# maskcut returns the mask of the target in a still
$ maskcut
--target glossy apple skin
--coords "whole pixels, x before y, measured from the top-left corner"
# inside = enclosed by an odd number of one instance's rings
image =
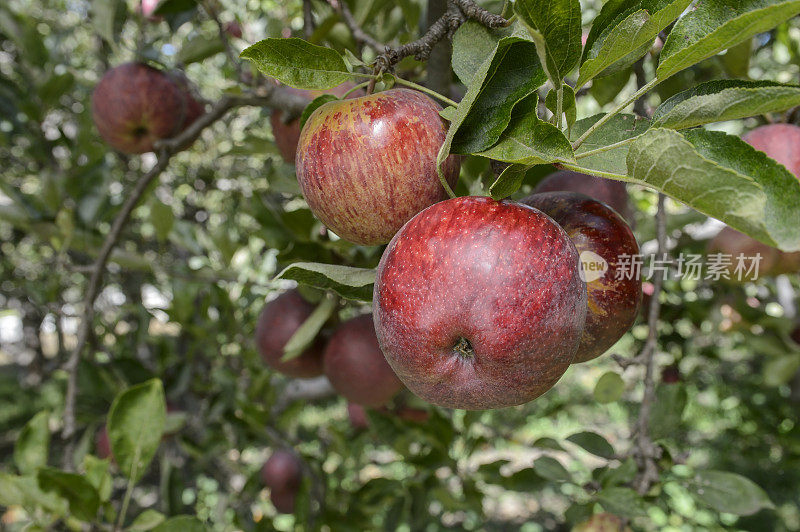
[[[283,450],[276,450],[262,467],[260,474],[262,482],[270,489],[270,498],[277,510],[282,513],[294,513],[295,498],[302,482],[302,467],[299,459],[293,453]]]
[[[578,348],[586,316],[587,287],[580,277],[578,252],[564,230],[540,211],[524,205],[482,197],[460,197],[435,204],[411,219],[391,241],[379,263],[374,289],[373,316],[380,347],[401,381],[413,392],[430,403],[446,407],[477,410],[514,406],[531,401],[552,387],[569,367]]]
[[[757,128],[742,136],[743,140],[758,150],[765,152],[768,156],[784,166],[793,174],[800,179],[800,127],[790,124],[769,124]]]
[[[281,156],[287,163],[294,164],[301,132],[300,122],[299,118],[284,123],[284,112],[277,109],[270,114],[270,120],[276,145]],[[348,91],[353,88],[355,84],[347,82],[331,89],[323,91],[307,90],[285,87],[288,92],[307,98],[309,103],[314,99],[324,94],[331,94],[341,98]],[[365,95],[364,91],[359,89],[351,93],[347,98],[355,98]]]
[[[296,160],[297,177],[303,193],[311,209],[324,224],[339,236],[356,244],[369,245],[385,244],[411,218],[426,207],[445,199],[447,195],[439,180],[436,165],[436,157],[446,135],[446,124],[438,114],[441,107],[429,97],[419,92],[405,89],[393,89],[368,96],[328,103],[318,108],[309,118],[302,132]],[[460,161],[458,156],[450,156],[443,165],[444,175],[452,188],[458,177]]]
[[[608,265],[607,271],[597,279],[586,278],[588,295],[588,307],[582,339],[573,363],[591,360],[603,354],[631,328],[635,321],[642,298],[642,278],[616,279],[621,255],[639,255],[639,246],[631,229],[622,217],[607,205],[583,194],[571,192],[536,193],[520,201],[543,212],[555,220],[568,234],[583,259],[591,258],[590,252],[600,256]]]
[[[324,371],[335,390],[349,401],[363,406],[376,407],[386,404],[403,386],[389,365],[380,349],[373,324],[371,315],[363,315],[347,321],[338,326],[329,341],[324,354]]]
[[[634,219],[632,207],[630,202],[625,183],[568,170],[562,170],[549,175],[535,187],[533,193],[554,192],[563,191],[580,193],[605,203],[614,209],[629,223],[633,223]]]
[[[257,348],[264,362],[273,369],[290,377],[303,378],[310,378],[322,375],[323,371],[323,358],[324,342],[319,338],[305,351],[298,357],[285,362],[281,361],[286,343],[311,314],[315,307],[304,299],[297,290],[290,290],[280,296],[266,305],[259,316],[256,328],[256,340]]]
[[[186,116],[184,107],[188,104],[180,88],[168,74],[141,63],[126,63],[108,71],[97,85],[92,96],[92,114],[94,122],[102,138],[111,146],[118,151],[129,154],[138,154],[152,151],[156,141],[174,136],[181,130]]]

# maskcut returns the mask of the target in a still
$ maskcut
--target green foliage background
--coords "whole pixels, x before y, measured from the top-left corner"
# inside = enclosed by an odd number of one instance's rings
[[[624,515],[636,530],[800,530],[800,347],[788,338],[794,324],[785,295],[800,291],[798,275],[749,283],[668,281],[662,297],[658,364],[679,367],[682,381],[659,385],[651,429],[663,449],[659,481],[644,498],[626,487],[637,470],[627,453],[641,395],[641,368],[622,369],[609,356],[571,368],[555,389],[529,405],[492,412],[451,411],[425,405],[409,394],[397,400],[430,411],[429,421],[420,424],[373,411],[368,431],[350,427],[343,398],[281,403],[288,380],[267,370],[255,350],[252,331],[264,300],[292,283],[273,277],[291,262],[306,261],[373,267],[382,250],[353,246],[327,237],[300,197],[292,166],[279,159],[266,109],[240,108],[209,129],[193,147],[177,156],[137,210],[112,258],[93,327],[90,348],[78,368],[78,443],[70,459],[81,466],[76,474],[63,472],[65,445],[60,436],[66,379],[62,366],[74,342],[89,266],[135,177],[153,165],[153,156],[125,157],[112,153],[98,138],[88,109],[91,91],[105,69],[138,56],[183,69],[204,98],[214,101],[224,92],[241,90],[235,69],[222,50],[215,22],[188,2],[171,1],[163,23],[147,23],[122,1],[10,0],[0,6],[0,323],[22,327],[0,339],[0,513],[8,530],[80,529],[81,522],[116,523],[132,472],[92,457],[97,429],[109,422],[113,438],[125,440],[144,423],[157,433],[171,426],[132,494],[124,524],[131,530],[167,529],[258,530],[310,528],[324,524],[335,530],[406,529],[561,530],[601,510]],[[740,77],[795,83],[800,72],[800,22],[796,18],[754,38],[749,51],[737,47],[675,75],[656,88],[647,104],[651,106],[705,80]],[[302,2],[221,2],[221,18],[242,20],[246,39],[233,43],[237,50],[266,37],[302,36]],[[290,445],[311,467],[295,515],[276,515],[257,474],[271,449]],[[350,2],[364,29],[381,42],[407,42],[420,34],[424,2]],[[591,116],[636,91],[634,72],[627,66],[619,74],[594,80],[588,95],[577,99],[578,116]],[[672,200],[668,204],[673,253],[705,253],[704,217]],[[359,49],[346,27],[326,2],[313,1],[317,27],[309,40],[342,51]],[[655,192],[631,186],[639,243],[654,240]],[[494,178],[484,158],[468,157],[456,193],[487,194]],[[107,418],[116,398],[120,411],[162,412],[164,402],[183,412],[128,422]],[[612,351],[628,358],[638,352],[648,331],[642,320]],[[774,114],[712,126],[736,134],[782,116]],[[400,76],[423,81],[426,65],[409,58],[397,67]],[[539,167],[527,171],[517,195],[529,192],[546,171]],[[601,2],[584,1],[584,26],[599,11]],[[368,305],[350,302],[340,317],[366,311]],[[503,2],[483,2],[484,6],[499,13]],[[647,59],[642,68],[651,76],[656,66]]]

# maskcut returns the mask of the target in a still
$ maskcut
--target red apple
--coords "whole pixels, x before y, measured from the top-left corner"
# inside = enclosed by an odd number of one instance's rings
[[[273,133],[278,150],[284,160],[288,163],[294,164],[301,131],[299,118],[286,122],[284,120],[284,114],[282,110],[277,109],[272,111],[270,118]],[[341,98],[344,94],[355,86],[354,83],[346,82],[332,89],[321,91],[303,90],[290,87],[286,87],[286,90],[299,96],[307,97],[309,103],[314,99],[324,94],[331,94]],[[347,98],[356,98],[364,95],[363,90],[355,90]]]
[[[790,338],[797,344],[800,345],[800,323],[798,323],[790,334]]]
[[[266,305],[259,316],[256,328],[256,341],[258,350],[265,363],[277,371],[292,377],[303,378],[309,378],[319,376],[323,373],[323,358],[324,342],[319,338],[298,357],[288,361],[281,361],[286,343],[311,314],[315,307],[304,299],[297,290],[290,290]]]
[[[351,402],[366,406],[376,407],[384,405],[402,388],[402,384],[394,373],[381,352],[370,315],[363,315],[342,323],[331,336],[324,354],[324,372],[337,392]]]
[[[240,39],[243,35],[242,28],[238,21],[230,21],[225,23],[223,27],[223,31],[230,37]]]
[[[183,129],[186,116],[184,108],[188,106],[184,93],[168,74],[144,64],[138,63],[126,63],[110,70],[103,77],[92,94],[92,113],[94,122],[101,136],[109,145],[123,153],[136,154],[152,151],[156,141],[172,137]]]
[[[763,151],[770,157],[787,168],[791,173],[800,178],[800,127],[790,124],[779,123],[761,126],[742,136],[743,140],[758,150]]]
[[[534,193],[520,202],[540,210],[555,220],[568,234],[580,254],[588,295],[588,307],[583,335],[574,363],[591,360],[603,354],[629,330],[635,321],[642,298],[642,283],[639,275],[617,276],[618,270],[624,270],[623,256],[627,256],[628,265],[632,263],[632,257],[639,254],[639,246],[631,229],[619,214],[604,203],[579,193],[569,192]]]
[[[369,427],[369,420],[365,408],[360,404],[349,402],[347,406],[348,419],[349,419],[351,425],[354,429],[361,430],[365,429]]]
[[[419,92],[405,89],[392,89],[379,93],[354,99],[330,102],[319,107],[309,118],[302,132],[296,160],[297,175],[300,186],[311,209],[322,222],[340,237],[358,244],[373,245],[386,243],[406,222],[423,209],[448,197],[438,178],[436,157],[446,135],[446,122],[437,114],[441,107],[429,97]],[[461,159],[451,155],[443,165],[444,174],[451,187],[457,181]]]
[[[262,467],[260,474],[262,482],[270,489],[270,498],[277,510],[282,513],[293,513],[294,509],[295,498],[302,482],[302,465],[299,458],[292,452],[284,450],[276,450]]]
[[[109,459],[113,462],[114,458],[111,449],[110,441],[106,425],[103,425],[97,432],[95,436],[95,454],[102,459]]]
[[[419,213],[395,235],[381,258],[374,287],[373,316],[380,347],[400,380],[413,392],[430,403],[452,408],[483,409],[511,406],[531,401],[552,387],[568,368],[576,353],[584,327],[587,304],[586,284],[580,278],[579,254],[566,232],[542,212],[521,204],[482,197],[460,197],[436,204]]]
[[[579,524],[573,528],[573,532],[632,532],[631,528],[626,525],[623,519],[615,515],[608,513],[600,513],[594,515],[586,521]]]
[[[136,11],[144,16],[148,21],[153,22],[159,22],[163,20],[162,16],[154,15],[154,13],[158,6],[161,0],[142,0],[136,7]]]
[[[737,281],[739,276],[736,270],[740,254],[743,258],[742,267],[742,280],[755,280],[753,274],[743,275],[755,267],[754,261],[758,254],[762,257],[758,263],[758,276],[767,276],[775,274],[782,257],[781,251],[758,241],[729,227],[725,227],[708,243],[708,254],[722,253],[730,263],[727,269],[730,280]]]
[[[568,170],[562,170],[549,175],[534,188],[534,193],[564,191],[581,193],[607,204],[624,217],[629,223],[633,222],[634,218],[625,183],[618,181],[602,178]]]
[[[681,382],[681,375],[679,367],[675,364],[663,368],[662,373],[662,383],[667,384],[675,384]]]

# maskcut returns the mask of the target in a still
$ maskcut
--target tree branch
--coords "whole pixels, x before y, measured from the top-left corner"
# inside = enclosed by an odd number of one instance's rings
[[[406,57],[412,56],[421,61],[425,61],[429,58],[431,51],[436,44],[446,38],[450,39],[455,31],[467,20],[473,20],[490,28],[497,28],[509,26],[511,22],[498,15],[491,13],[480,7],[473,0],[448,0],[447,10],[436,22],[432,24],[421,38],[396,48],[388,48],[376,59],[376,70],[381,71],[391,70],[399,62]]]
[[[653,482],[658,479],[658,472],[655,460],[660,457],[660,450],[651,440],[649,434],[650,416],[655,393],[655,381],[654,377],[655,365],[654,355],[656,351],[658,336],[658,323],[661,307],[659,296],[663,287],[664,277],[664,270],[659,270],[654,273],[653,280],[654,291],[650,301],[648,321],[648,335],[641,353],[636,358],[644,363],[645,367],[644,386],[644,392],[635,429],[635,443],[632,453],[639,468],[639,473],[634,482],[635,489],[641,494],[646,493]],[[659,194],[656,218],[658,252],[658,257],[662,258],[667,252],[665,198],[664,194]]]
[[[304,24],[303,28],[304,34],[307,39],[311,37],[315,29],[311,1],[309,0],[303,0],[303,6]]]
[[[232,46],[224,25],[220,19],[217,10],[211,1],[203,1],[201,4],[204,10],[207,14],[217,25],[219,37],[224,45],[225,53],[229,60],[234,66],[236,70],[238,80],[244,83],[242,65],[237,56]]]
[[[91,269],[91,276],[83,299],[84,313],[77,335],[77,341],[64,366],[68,376],[64,413],[63,439],[68,440],[64,456],[65,467],[73,469],[72,458],[73,443],[71,439],[75,432],[75,406],[77,391],[77,370],[81,354],[85,347],[89,337],[95,313],[94,304],[99,294],[107,262],[123,231],[133,211],[149,186],[167,167],[173,155],[188,147],[199,137],[203,130],[222,118],[232,108],[251,105],[256,106],[283,107],[295,112],[301,112],[307,102],[301,98],[275,86],[268,89],[264,95],[251,95],[223,96],[208,113],[201,116],[185,130],[174,138],[159,142],[155,147],[159,154],[156,164],[136,182],[116,216]]]

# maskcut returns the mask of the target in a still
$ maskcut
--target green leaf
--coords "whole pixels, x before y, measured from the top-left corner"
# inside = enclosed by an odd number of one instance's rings
[[[97,492],[101,502],[107,502],[110,498],[113,486],[111,476],[109,472],[110,462],[108,459],[100,459],[90,454],[86,454],[83,463],[85,472],[85,476],[88,482],[94,487]]]
[[[753,39],[750,38],[733,47],[729,48],[724,55],[719,57],[728,75],[734,78],[748,78],[749,74],[750,60],[751,60]]]
[[[290,265],[277,275],[275,279],[290,279],[314,287],[333,291],[345,298],[366,301],[372,301],[372,292],[375,279],[375,269],[349,267],[347,266],[305,262],[299,262]]]
[[[306,122],[312,113],[318,108],[324,104],[333,101],[340,99],[336,96],[331,94],[324,94],[319,96],[309,103],[304,109],[300,117],[300,126],[302,130]]]
[[[286,362],[298,357],[312,344],[317,337],[321,329],[334,312],[338,303],[336,298],[328,295],[320,301],[315,309],[304,322],[295,332],[287,342],[284,348],[284,354],[280,361]]]
[[[775,387],[789,383],[800,368],[800,354],[790,354],[773,359],[769,361],[764,365],[763,372],[765,384]]]
[[[165,521],[165,516],[161,513],[152,509],[148,509],[137,516],[127,530],[133,532],[145,532],[153,529]]]
[[[650,436],[654,440],[670,437],[675,435],[680,426],[683,415],[687,402],[687,394],[684,386],[677,383],[671,384],[660,384],[656,389],[649,424]]]
[[[492,54],[501,38],[511,35],[511,28],[491,29],[477,22],[468,20],[457,30],[453,37],[452,48],[452,67],[454,72],[466,87],[470,85],[475,74],[480,71],[481,66]]]
[[[289,86],[305,89],[329,89],[337,86],[351,78],[343,58],[338,52],[332,49],[315,45],[298,38],[268,38],[248,47],[239,56],[253,62],[260,72],[276,79]]]
[[[151,218],[150,220],[154,227],[157,239],[162,242],[166,240],[174,225],[175,217],[171,207],[154,198],[150,203],[150,210]]]
[[[547,80],[534,52],[535,45],[529,41],[514,37],[509,37],[501,40],[493,55],[475,75],[473,84],[457,107],[458,114],[451,122],[448,138],[452,138],[451,152],[462,154],[476,153],[486,149],[496,143],[512,118],[512,112],[518,103],[536,91]]]
[[[206,528],[203,523],[196,518],[191,516],[176,516],[165,521],[153,529],[153,532],[206,532]]]
[[[625,384],[621,377],[616,372],[607,372],[599,378],[595,386],[593,394],[595,398],[599,403],[604,404],[614,402],[621,398],[625,388]]]
[[[612,102],[629,82],[632,74],[632,68],[629,67],[610,75],[594,79],[590,88],[589,93],[597,102],[599,106],[604,106]]]
[[[94,0],[92,3],[92,21],[97,34],[104,40],[111,45],[115,45],[116,41],[115,20],[117,11],[121,4],[120,0]]]
[[[490,191],[491,197],[497,200],[503,199],[512,195],[519,189],[529,167],[525,165],[518,165],[514,164],[505,168],[490,187]]]
[[[456,107],[452,106],[448,106],[439,111],[439,114],[441,117],[451,123],[456,117],[458,112]]]
[[[595,77],[610,69],[619,70],[631,65],[648,51],[657,35],[673,21],[688,7],[692,0],[640,0],[633,2],[626,0],[611,0],[605,4],[594,22],[586,43],[580,74],[576,87],[579,88]]]
[[[686,487],[692,494],[696,500],[720,512],[729,513],[737,515],[751,515],[762,509],[770,509],[775,507],[763,489],[745,477],[729,472],[708,470],[699,472],[686,482]]]
[[[607,512],[624,517],[632,518],[646,515],[647,510],[647,506],[644,500],[633,489],[622,487],[608,487],[600,491],[597,495],[597,500]]]
[[[67,501],[55,493],[45,492],[40,488],[36,476],[17,476],[0,472],[0,505],[9,506],[21,506],[30,511],[40,508],[59,516],[65,516],[69,510]]]
[[[651,123],[646,119],[626,114],[620,114],[615,116],[605,124],[594,131],[578,149],[576,155],[608,146],[643,134],[648,128]],[[610,174],[619,179],[624,180],[627,175],[627,157],[630,145],[625,145],[594,155],[578,159],[578,164],[588,170]],[[578,121],[571,132],[570,139],[574,141],[587,130],[604,115],[600,114]]]
[[[216,33],[213,35],[196,35],[184,42],[177,54],[177,58],[181,63],[188,64],[202,61],[224,51],[225,45],[220,36]]]
[[[530,166],[558,162],[574,163],[575,160],[570,142],[556,126],[539,119],[536,113],[538,97],[534,93],[515,108],[514,113],[507,129],[501,136],[497,144],[489,149],[478,153],[479,155],[500,161]]]
[[[619,465],[619,467],[612,469],[607,469],[601,473],[599,480],[603,487],[607,487],[617,485],[626,484],[634,480],[637,473],[637,467],[633,458],[628,458]]]
[[[79,519],[86,521],[94,521],[100,505],[100,500],[97,492],[87,479],[80,475],[66,472],[51,468],[43,468],[38,471],[37,478],[41,489],[46,492],[54,492],[68,501],[70,513]]]
[[[674,74],[722,51],[728,49],[757,34],[768,30],[800,13],[800,0],[738,0],[734,2],[727,0],[704,0],[697,4],[695,9],[681,18],[672,29],[661,52],[659,65],[656,72],[658,78],[663,80]]]
[[[567,436],[567,440],[581,447],[588,452],[595,455],[603,458],[610,459],[615,455],[614,450],[610,443],[603,437],[595,432],[586,431]]]
[[[19,471],[24,475],[32,474],[40,468],[46,466],[50,440],[50,431],[48,426],[49,412],[43,411],[35,415],[24,427],[18,437],[14,447],[14,461]]]
[[[109,411],[107,427],[112,453],[123,474],[133,481],[140,479],[154,456],[160,442],[165,424],[166,408],[163,386],[160,380],[153,379],[141,384],[133,386],[122,392],[115,398]]]
[[[548,456],[542,456],[534,461],[533,467],[537,474],[546,479],[559,482],[568,482],[572,481],[572,476],[564,467],[560,462],[553,458]]]
[[[197,0],[161,0],[152,14],[157,15],[174,15],[188,11],[197,6]]]
[[[564,77],[576,67],[581,58],[581,7],[578,0],[517,0],[514,4],[514,11],[528,30],[536,44],[537,52],[548,76],[555,86],[560,85]]]
[[[563,90],[562,113],[566,114],[567,129],[570,131],[577,119],[577,113],[575,93],[573,88],[568,85],[562,85]],[[552,89],[547,95],[545,101],[546,106],[555,116],[557,113],[557,99],[558,97],[556,89]]]
[[[628,176],[637,182],[654,188],[765,243],[787,251],[800,251],[800,208],[800,182],[782,166],[753,148],[737,137],[701,129],[687,131],[682,134],[669,129],[653,128],[638,138],[631,145],[628,155]]]
[[[685,129],[709,123],[737,119],[775,112],[781,112],[800,105],[800,86],[782,84],[770,81],[719,80],[703,83],[691,89],[679,93],[662,103],[653,115],[652,122],[653,127],[664,127],[674,129]]]

